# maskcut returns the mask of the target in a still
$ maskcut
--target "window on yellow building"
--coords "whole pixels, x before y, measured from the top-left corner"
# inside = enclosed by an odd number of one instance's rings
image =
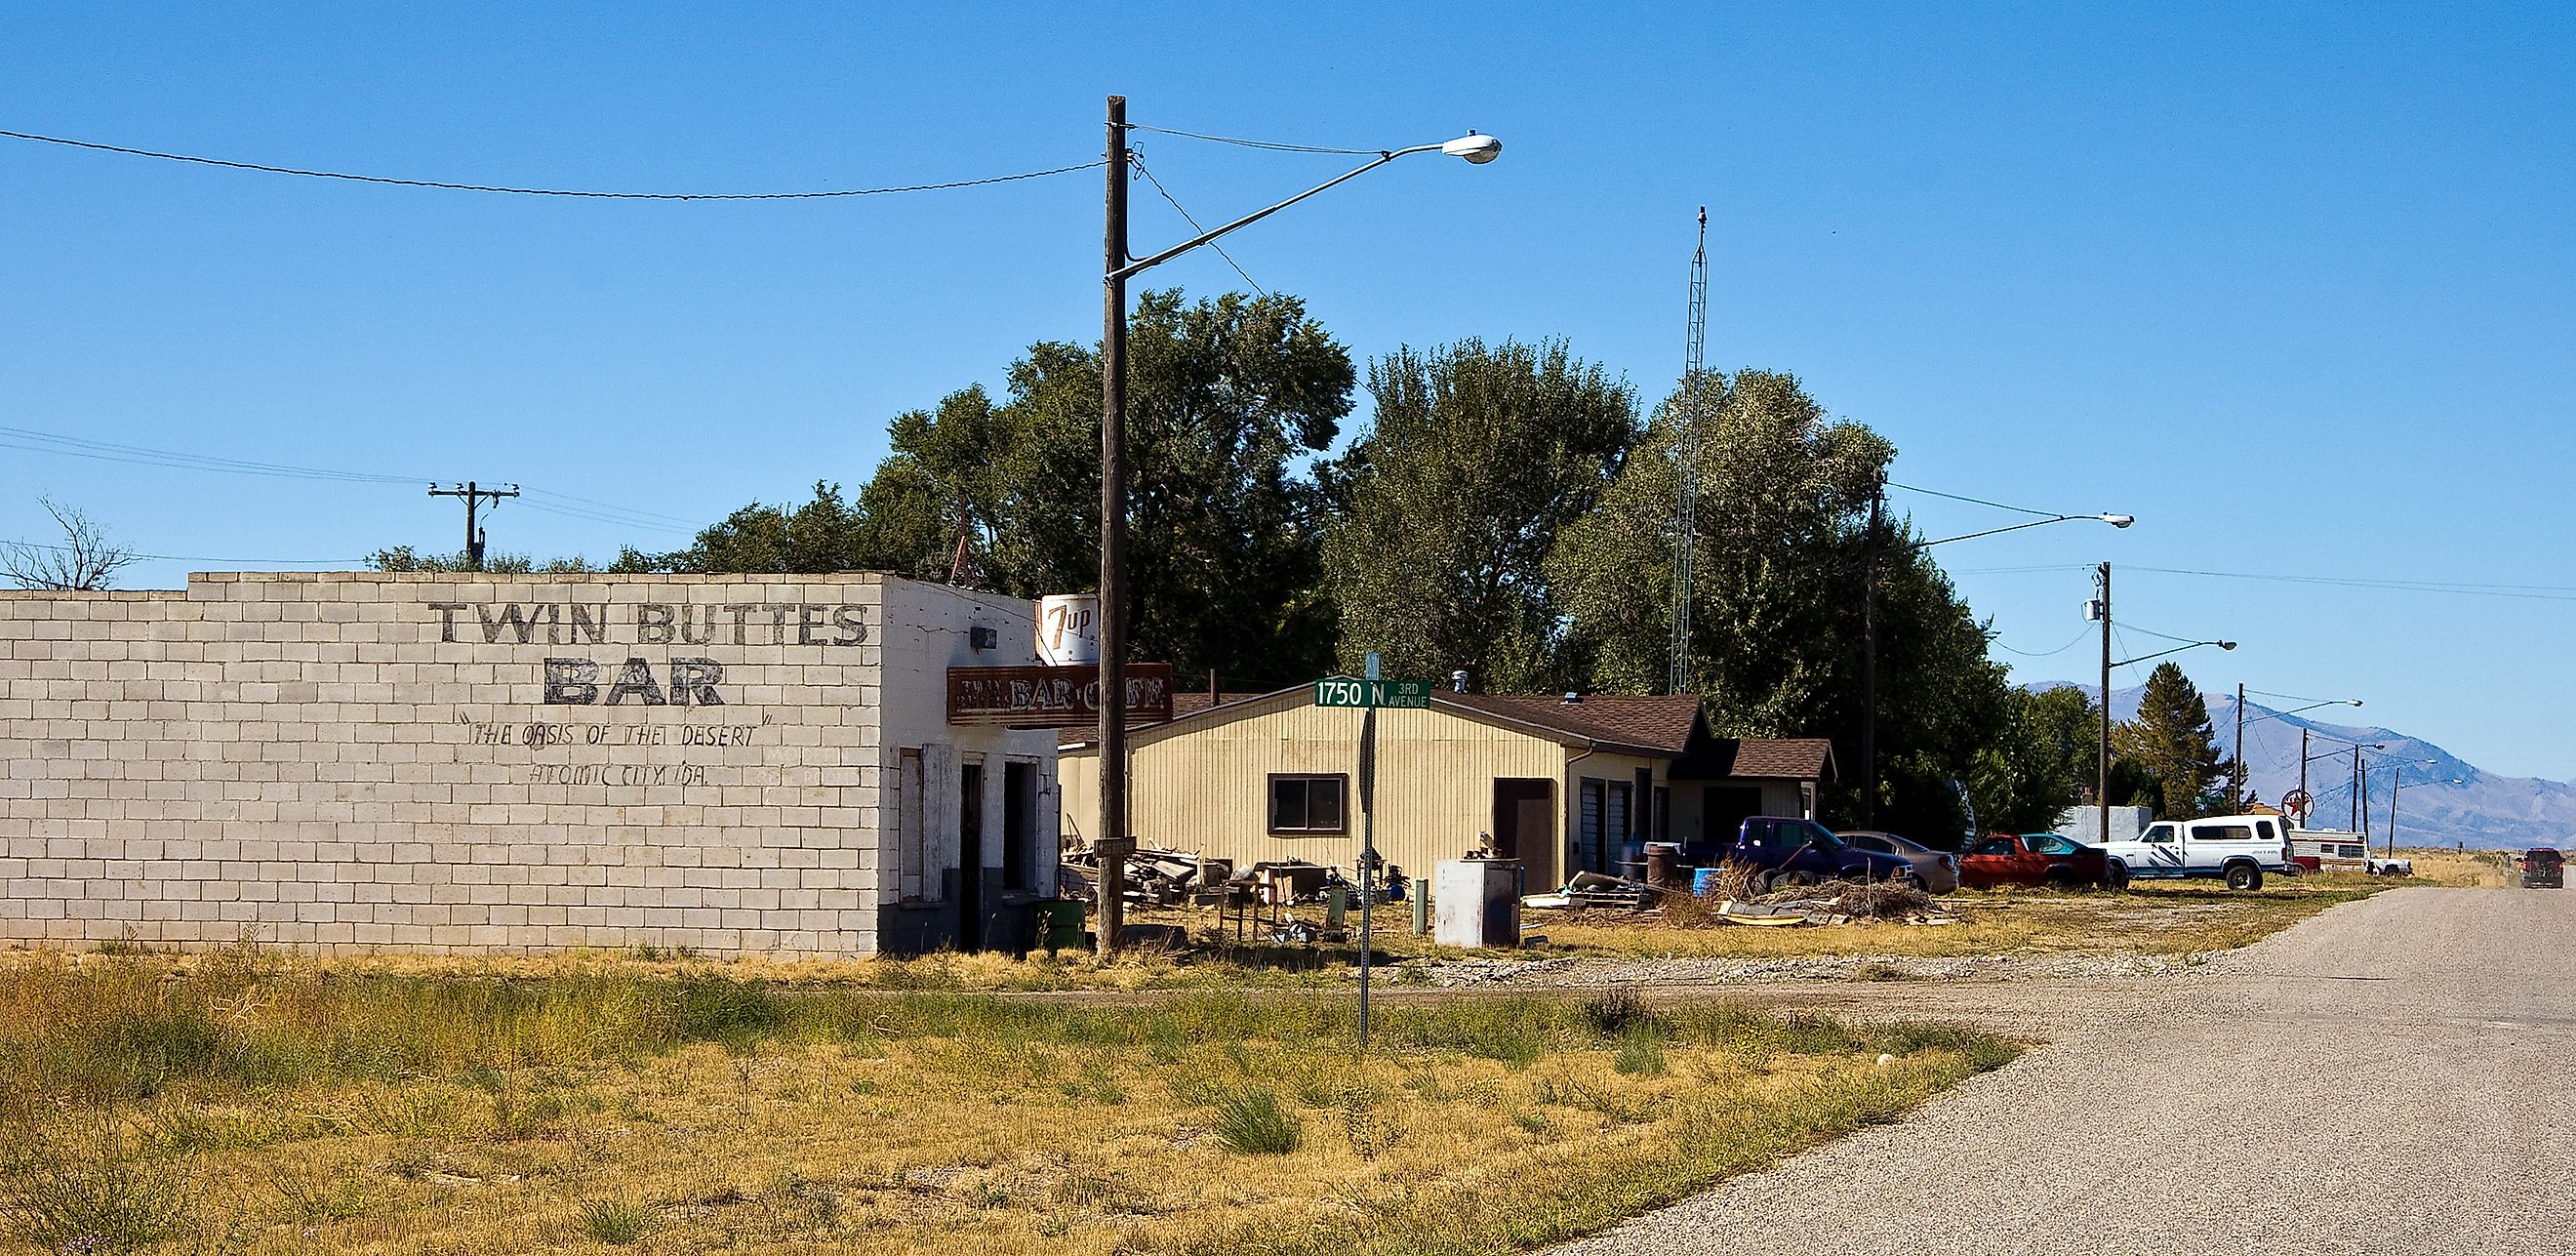
[[[1290,775],[1274,774],[1269,777],[1269,832],[1280,834],[1338,834],[1347,832],[1344,775]]]

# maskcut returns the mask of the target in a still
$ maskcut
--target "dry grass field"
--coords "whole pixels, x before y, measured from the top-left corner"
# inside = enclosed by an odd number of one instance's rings
[[[1370,1052],[1353,1051],[1349,1000],[1296,993],[1191,992],[1129,1006],[1043,1004],[979,994],[747,979],[736,970],[576,959],[413,971],[305,962],[246,948],[211,954],[16,955],[0,966],[0,1250],[39,1252],[444,1253],[635,1251],[925,1253],[1509,1252],[1579,1234],[1868,1123],[1888,1120],[1954,1081],[2010,1059],[2013,1044],[1960,1029],[1773,1018],[1718,1005],[1648,1008],[1616,992],[1583,999],[1455,999],[1382,1008]]]

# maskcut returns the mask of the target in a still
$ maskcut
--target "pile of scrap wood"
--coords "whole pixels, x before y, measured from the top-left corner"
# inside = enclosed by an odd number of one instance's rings
[[[1521,905],[1534,909],[1643,909],[1659,901],[1665,893],[1663,889],[1648,882],[1587,871],[1578,873],[1562,888],[1554,892],[1525,896]]]
[[[1123,901],[1137,907],[1173,907],[1189,901],[1200,892],[1220,892],[1231,870],[1226,861],[1205,859],[1187,852],[1139,849],[1125,859]],[[1096,898],[1100,857],[1096,851],[1086,850],[1066,855],[1059,870],[1059,894],[1069,898]]]
[[[1867,883],[1835,880],[1815,886],[1794,887],[1748,900],[1730,897],[1719,902],[1709,914],[1712,923],[1766,926],[1809,924],[1841,924],[1862,920],[1939,924],[1955,923],[1955,917],[1944,913],[1937,901],[1917,888],[1886,883]]]

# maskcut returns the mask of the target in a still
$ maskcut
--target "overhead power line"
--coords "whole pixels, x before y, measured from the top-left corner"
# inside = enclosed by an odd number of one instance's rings
[[[2205,639],[2179,636],[2142,628],[2132,624],[2123,623],[2117,626],[2122,630],[2136,632],[2151,637],[2187,645],[2198,644]]]
[[[1128,129],[1270,151],[1346,155],[1382,155],[1391,150],[1326,147],[1247,139],[1192,132],[1130,123]]]
[[[349,483],[417,485],[436,482],[439,477],[339,470],[188,453],[136,445],[65,436],[29,429],[0,426],[0,447],[127,464],[230,474]],[[544,490],[528,489],[519,504],[544,513],[621,527],[692,536],[703,526],[692,520]]]
[[[132,558],[171,561],[296,566],[323,566],[366,562],[364,557],[292,558],[217,557],[161,554],[119,549]],[[74,553],[72,547],[31,541],[0,541],[0,547],[16,547]]]
[[[1886,486],[1913,493],[2045,518],[2068,517],[2059,512],[2045,511],[2011,505],[1957,494],[1891,482]]]
[[[662,201],[768,201],[848,198],[959,189],[1050,177],[1105,166],[1105,159],[1041,170],[960,180],[866,188],[784,192],[632,192],[526,187],[369,175],[291,167],[181,154],[0,129],[0,138],[175,162],[282,175],[380,185],[469,192],[583,199]]]
[[[2089,626],[2078,632],[2077,636],[2058,648],[2048,651],[2025,651],[2006,645],[1998,641],[1994,643],[1996,647],[2017,655],[2034,658],[2056,656],[2095,636],[2095,630]]]
[[[2244,691],[2249,695],[2305,703],[2342,703],[2343,699],[2320,699],[2304,696],[2275,693],[2248,688]]]
[[[0,447],[4,447],[115,462],[252,475],[350,482],[406,484],[425,481],[428,477],[333,470],[195,454],[62,435],[0,425]]]
[[[2122,564],[2122,572],[2164,574],[2315,586],[2497,597],[2551,601],[2576,601],[2576,586],[2456,582],[2383,578],[2354,578],[2273,573],[2249,573]],[[2090,564],[2044,564],[1985,568],[1961,568],[1951,571],[1955,575],[1998,575],[2048,573],[2093,570]]]
[[[1180,203],[1144,164],[1141,152],[1130,149],[1129,160],[1134,169],[1175,209],[1194,231],[1204,235],[1206,230]],[[1220,245],[1210,242],[1209,247],[1219,256],[1249,285],[1261,296],[1270,295]]]

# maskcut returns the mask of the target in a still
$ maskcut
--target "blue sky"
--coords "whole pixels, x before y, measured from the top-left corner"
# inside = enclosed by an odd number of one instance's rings
[[[1143,123],[1328,146],[1394,147],[1481,129],[1508,145],[1493,166],[1412,157],[1239,234],[1229,251],[1261,285],[1298,294],[1360,357],[1464,336],[1560,337],[1657,397],[1679,369],[1693,210],[1711,211],[1710,364],[1793,370],[1827,406],[1893,437],[1900,482],[2054,511],[2135,513],[2132,531],[2068,523],[1940,551],[2022,678],[2089,679],[2097,663],[2081,614],[2092,562],[2116,563],[2119,618],[2148,630],[2245,643],[2178,656],[2204,686],[2368,700],[2364,715],[2508,774],[2576,777],[2561,654],[2576,572],[2561,546],[2576,365],[2574,19],[2563,6],[1486,6],[1470,18],[1399,6],[940,6],[14,6],[0,15],[0,128],[255,162],[443,180],[633,190],[807,190],[974,178],[1093,160],[1110,91]],[[665,547],[745,501],[795,499],[818,477],[861,482],[882,454],[884,419],[1001,372],[1031,340],[1097,336],[1098,173],[907,197],[745,204],[569,201],[349,185],[0,143],[0,425],[214,455],[413,477],[514,482],[652,514],[670,533],[506,505],[489,524],[496,546],[545,554]],[[0,449],[0,538],[46,539],[39,493],[79,506],[142,551],[213,558],[348,559],[388,543],[454,549],[459,511],[412,485],[220,476]],[[1203,222],[1259,206],[1340,170],[1342,157],[1271,154],[1144,134],[1146,162]],[[2171,574],[2154,570],[2516,586],[2504,596]],[[1932,536],[2012,521],[1982,507],[1899,493]],[[1202,293],[1241,283],[1204,249],[1151,276]],[[1138,188],[1137,247],[1188,235],[1177,214]],[[128,584],[174,586],[203,561],[140,564]]]

